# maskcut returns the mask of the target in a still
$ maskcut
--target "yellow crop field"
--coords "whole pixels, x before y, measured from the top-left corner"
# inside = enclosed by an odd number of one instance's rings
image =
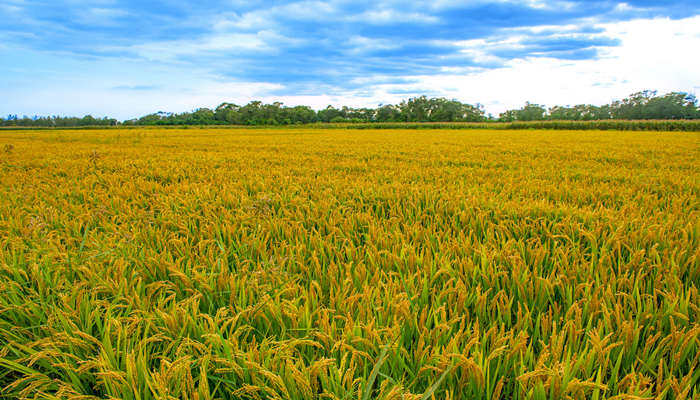
[[[435,130],[270,129],[169,129],[0,132],[0,399],[447,399],[700,399],[700,133],[686,132]]]

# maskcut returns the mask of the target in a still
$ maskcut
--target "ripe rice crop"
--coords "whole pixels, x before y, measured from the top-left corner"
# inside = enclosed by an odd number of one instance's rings
[[[487,399],[699,399],[700,395],[700,138],[697,133],[672,132],[466,130],[163,130],[0,131],[0,398],[81,399]]]

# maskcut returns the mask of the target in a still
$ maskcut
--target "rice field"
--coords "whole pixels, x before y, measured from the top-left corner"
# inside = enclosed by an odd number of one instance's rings
[[[434,399],[700,399],[700,135],[696,132],[481,130],[166,129],[0,132],[0,399]]]

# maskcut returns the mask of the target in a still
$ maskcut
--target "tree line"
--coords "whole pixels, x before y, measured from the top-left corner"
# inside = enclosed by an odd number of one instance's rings
[[[658,96],[656,91],[647,90],[633,94],[622,100],[615,101],[610,104],[600,106],[588,105],[564,106],[556,106],[548,109],[541,105],[528,103],[520,109],[507,111],[501,114],[498,119],[501,122],[532,121],[559,120],[566,121],[621,120],[633,120],[666,119],[670,120],[681,119],[700,119],[700,111],[696,97],[690,94],[681,92],[674,92]]]
[[[92,126],[116,126],[122,123],[116,119],[107,117],[101,118],[95,118],[90,115],[85,116],[81,118],[77,117],[47,116],[49,117],[41,116],[30,117],[26,116],[20,117],[16,115],[9,115],[5,118],[0,118],[0,126],[35,127],[69,127]]]
[[[176,113],[158,112],[135,119],[120,121],[113,118],[95,118],[89,115],[82,118],[72,117],[18,117],[14,114],[0,120],[0,126],[37,127],[104,126],[193,125],[291,125],[317,123],[432,122],[494,122],[642,120],[657,119],[661,120],[700,119],[700,110],[696,96],[678,91],[658,96],[656,91],[647,90],[633,94],[624,99],[600,106],[586,104],[571,106],[555,106],[551,108],[528,102],[522,108],[509,110],[496,117],[486,114],[481,104],[472,105],[443,98],[414,97],[395,105],[381,105],[375,108],[327,107],[317,111],[308,106],[286,106],[279,102],[268,104],[256,100],[242,106],[232,103],[223,103],[215,109],[201,108],[191,112]]]
[[[201,108],[193,112],[187,112],[178,114],[161,112],[148,115],[135,120],[123,121],[127,125],[214,125],[218,124],[237,125],[287,125],[317,123],[405,122],[479,122],[488,120],[481,105],[474,106],[443,98],[429,98],[422,96],[405,100],[397,105],[381,105],[376,108],[353,108],[345,106],[338,108],[330,106],[320,110],[315,110],[308,106],[285,106],[279,102],[265,104],[259,101],[254,101],[242,106],[231,103],[223,103],[215,109]]]

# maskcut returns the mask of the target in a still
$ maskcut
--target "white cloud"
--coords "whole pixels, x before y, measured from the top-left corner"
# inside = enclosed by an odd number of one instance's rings
[[[220,16],[213,26],[214,30],[220,32],[239,30],[249,30],[267,26],[270,24],[269,18],[262,13],[252,12],[254,13],[247,13],[242,15],[234,14]]]
[[[486,105],[487,110],[495,114],[509,108],[522,106],[525,101],[555,105],[586,103],[602,104],[637,91],[647,89],[657,89],[661,92],[676,91],[689,91],[700,89],[700,53],[694,50],[700,48],[700,15],[682,20],[657,19],[598,25],[604,29],[604,34],[620,40],[621,45],[602,49],[602,58],[595,60],[570,61],[547,58],[532,58],[511,60],[504,68],[483,70],[475,73],[456,75],[417,76],[417,86],[435,88],[445,96],[472,102],[480,101]],[[473,48],[478,48],[482,42],[475,40]]]
[[[87,7],[83,9],[78,14],[74,15],[73,20],[81,24],[96,27],[111,27],[118,26],[119,20],[130,15],[128,11],[118,8],[100,6],[94,7]]]
[[[416,12],[404,12],[393,9],[374,9],[347,19],[350,21],[362,21],[368,23],[379,25],[392,24],[397,24],[409,22],[428,24],[435,24],[441,21],[440,19],[434,16]]]
[[[275,52],[269,44],[297,40],[283,37],[272,31],[252,33],[231,33],[223,31],[199,39],[158,42],[127,47],[114,47],[110,50],[136,53],[141,59],[108,58],[103,60],[68,60],[58,55],[23,55],[0,65],[0,72],[13,71],[13,82],[0,80],[5,102],[0,101],[0,112],[36,114],[107,115],[125,119],[160,110],[180,112],[204,106],[213,107],[227,100],[242,104],[254,99],[270,102],[280,100],[289,105],[304,104],[323,109],[326,105],[375,106],[380,103],[395,103],[412,95],[439,95],[472,103],[482,102],[490,113],[496,114],[508,108],[519,107],[528,101],[549,105],[587,103],[602,104],[639,90],[656,89],[662,92],[700,90],[700,21],[700,15],[680,20],[648,19],[598,25],[602,36],[621,40],[619,46],[602,48],[600,60],[571,61],[540,57],[511,60],[502,68],[445,68],[440,74],[403,77],[414,83],[381,84],[383,76],[369,76],[356,81],[363,88],[345,91],[318,89],[318,95],[274,95],[283,85],[260,82],[235,82],[217,75],[205,64],[183,68],[173,64],[179,57],[205,55],[209,52]],[[499,61],[488,54],[488,46],[515,46],[528,32],[522,32],[508,38],[482,39],[460,43],[467,53],[480,62]],[[390,48],[392,44],[355,36],[350,39],[357,49]],[[128,87],[153,87],[154,90],[128,91]],[[570,26],[554,30],[564,35],[574,28]],[[90,71],[81,75],[74,71]]]
[[[129,12],[121,9],[115,8],[105,8],[96,7],[92,8],[89,8],[87,11],[91,16],[105,18],[112,18],[121,17],[129,15]]]
[[[280,42],[290,42],[294,41],[270,31],[262,31],[255,33],[218,33],[191,40],[177,40],[153,42],[129,46],[114,46],[104,47],[99,49],[106,54],[118,54],[124,52],[135,55],[146,60],[177,63],[184,57],[205,56],[209,53],[232,52],[273,52]]]
[[[16,5],[8,4],[0,4],[0,9],[3,13],[12,15],[14,14],[18,14],[23,11],[22,7]]]
[[[235,13],[229,13],[219,16],[213,25],[214,31],[225,32],[247,30],[251,30],[255,31],[259,30],[270,29],[277,26],[277,21],[281,18],[288,18],[293,16],[294,20],[311,22],[316,21],[328,21],[329,18],[336,15],[338,11],[332,3],[317,1],[303,1],[293,3],[259,9],[241,14]]]

